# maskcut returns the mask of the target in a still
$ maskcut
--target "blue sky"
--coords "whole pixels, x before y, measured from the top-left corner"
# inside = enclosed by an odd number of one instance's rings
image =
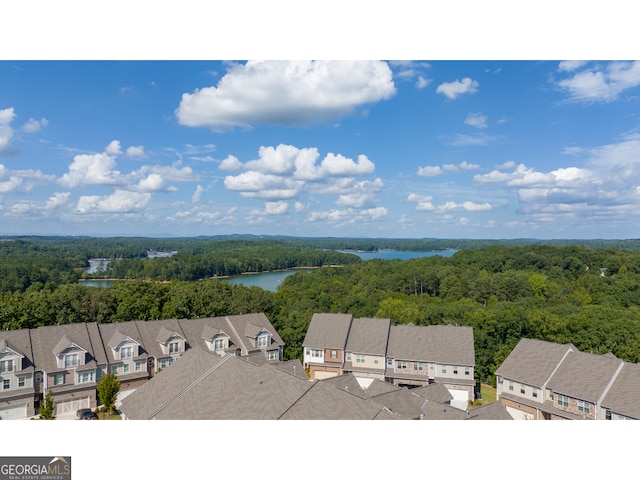
[[[640,62],[626,61],[342,61],[6,61],[0,62],[0,213],[3,234],[198,235],[237,233],[338,236],[473,238],[636,238],[640,208]]]
[[[102,51],[64,50],[50,58],[28,48],[0,61],[0,234],[44,234],[188,236],[241,233],[316,236],[476,238],[638,238],[640,195],[640,62],[628,60],[600,61],[550,60],[563,50],[527,60],[500,51],[474,60],[459,60],[460,51],[477,53],[467,45],[451,54],[424,55],[432,50],[395,54],[377,44],[377,50],[405,60],[384,61],[372,54],[349,53],[362,61],[344,60],[331,49],[325,59],[311,48],[309,56],[320,60],[286,60],[306,57],[294,50],[271,56],[269,48],[243,58],[279,58],[272,61],[236,61],[231,56],[194,53],[181,60],[164,60],[162,54],[135,53],[128,60],[126,44],[110,56]]]

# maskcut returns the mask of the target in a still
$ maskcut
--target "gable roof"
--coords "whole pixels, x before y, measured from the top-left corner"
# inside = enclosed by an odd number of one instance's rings
[[[23,357],[22,364],[22,369],[28,369],[34,366],[33,352],[31,342],[31,335],[29,329],[25,329],[19,330],[0,331],[0,353],[8,349]]]
[[[412,324],[391,326],[387,351],[387,356],[397,359],[406,360],[412,360],[445,364],[463,365],[474,366],[475,362],[473,331],[472,327],[445,325],[416,326]]]
[[[181,328],[179,321],[175,319],[158,320],[138,321],[136,325],[139,332],[142,344],[148,355],[156,357],[167,356],[163,352],[160,345],[165,343],[175,333],[186,339],[185,335]]]
[[[85,365],[91,367],[100,364],[106,364],[107,362],[103,344],[96,324],[76,323],[78,324],[70,324],[46,326],[41,326],[31,331],[34,359],[34,364],[40,369],[47,371],[54,371],[58,370],[56,355],[60,353],[70,345],[74,344],[89,354],[85,356]]]
[[[578,350],[571,344],[561,344],[534,339],[522,338],[496,371],[496,375],[502,376],[506,379],[516,381],[543,389],[545,384],[550,378],[555,369],[559,366],[565,356],[571,351]]]
[[[445,404],[450,402],[454,398],[444,384],[440,383],[433,383],[428,385],[420,387],[415,388],[411,391],[417,394],[426,399],[436,401]]]
[[[251,341],[251,335],[257,335],[263,328],[271,333],[271,344],[267,346],[267,350],[279,348],[284,345],[284,342],[264,313],[255,313],[239,315],[229,315],[224,318],[226,323],[237,338],[240,346],[242,346],[242,354],[245,355],[250,352],[258,349]]]
[[[557,393],[595,403],[599,401],[619,369],[623,366],[623,361],[613,356],[598,355],[577,351],[572,351],[565,358],[547,383],[547,387]]]
[[[640,402],[637,401],[640,397],[640,364],[625,363],[622,369],[614,381],[611,387],[602,402],[602,407],[606,408],[617,414],[636,419],[640,419]]]
[[[475,408],[469,411],[468,420],[514,420],[512,416],[508,412],[503,404],[499,401],[493,401],[495,402],[488,403]]]
[[[144,356],[145,352],[145,344],[144,346],[137,324],[141,322],[133,321],[127,321],[129,322],[107,323],[95,324],[100,332],[103,339],[109,339],[106,347],[106,355],[110,362],[115,360],[113,350],[128,338],[132,341],[140,346],[138,353],[139,356]]]
[[[303,346],[312,348],[321,349],[329,348],[332,349],[344,349],[347,343],[347,340],[353,317],[351,314],[328,313],[315,313],[313,316],[303,342]]]
[[[382,318],[354,318],[351,323],[346,346],[346,351],[357,353],[375,355],[386,355],[387,345],[391,320]]]

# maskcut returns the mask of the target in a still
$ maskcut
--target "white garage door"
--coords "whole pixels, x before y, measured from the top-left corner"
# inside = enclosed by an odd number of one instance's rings
[[[449,391],[453,397],[450,403],[454,407],[460,410],[466,411],[468,407],[469,393],[465,390],[458,390],[450,389]]]
[[[27,417],[27,404],[19,406],[4,408],[0,408],[0,420],[9,420],[22,419]]]
[[[516,420],[531,420],[533,419],[533,415],[531,414],[509,406],[507,406],[506,409],[509,414]]]
[[[320,371],[316,371],[314,374],[314,378],[318,380],[329,378],[337,376],[337,372]]]
[[[90,397],[85,397],[87,398],[82,399],[63,402],[57,403],[55,407],[55,416],[59,416],[67,414],[74,413],[79,409],[84,408],[90,408]]]

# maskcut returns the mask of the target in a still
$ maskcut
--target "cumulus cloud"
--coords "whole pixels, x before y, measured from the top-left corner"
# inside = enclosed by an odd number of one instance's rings
[[[185,93],[175,113],[180,124],[193,127],[205,127],[217,132],[239,127],[249,127],[256,124],[289,125],[334,121],[352,113],[356,108],[390,98],[396,91],[389,66],[382,61],[251,61],[244,64],[233,64],[216,85],[196,90],[192,93]]]
[[[443,172],[442,168],[439,166],[426,166],[424,167],[419,167],[417,174],[420,176],[426,177],[428,178],[438,176],[442,174]]]
[[[350,207],[362,207],[374,201],[374,200],[382,189],[384,185],[381,179],[377,178],[374,182],[368,181],[358,182],[351,186],[349,192],[341,194],[336,202],[338,205]]]
[[[50,196],[45,205],[45,210],[53,210],[67,204],[70,197],[70,192],[57,192]]]
[[[220,163],[219,169],[223,170],[231,171],[238,170],[242,170],[242,164],[238,158],[232,155],[231,154]]]
[[[126,152],[126,156],[130,158],[142,158],[146,157],[146,154],[143,146],[131,146],[127,148]]]
[[[326,221],[334,225],[344,225],[355,224],[363,221],[378,220],[388,214],[388,210],[384,207],[378,207],[359,211],[352,208],[342,209],[333,209],[329,211],[313,212],[308,216],[307,220],[311,222]]]
[[[557,85],[569,94],[568,101],[590,103],[601,102],[609,102],[617,100],[621,94],[627,90],[640,85],[640,61],[624,62],[620,60],[603,65],[597,64],[591,68],[579,71],[569,78],[558,81]],[[564,70],[572,72],[576,69]]]
[[[355,197],[358,193],[360,198],[368,198],[379,185],[380,181],[355,183],[353,177],[368,175],[374,172],[375,166],[365,155],[359,155],[355,161],[340,154],[329,153],[320,160],[320,154],[316,148],[300,148],[282,144],[275,147],[260,147],[257,159],[242,164],[237,158],[229,156],[223,163],[226,168],[241,168],[246,171],[237,175],[230,175],[225,178],[224,183],[227,189],[238,192],[246,198],[257,198],[273,200],[285,200],[295,198],[304,190],[313,190],[317,193],[329,193],[354,194],[352,201],[356,202]],[[342,202],[347,202],[346,197]]]
[[[49,121],[45,118],[40,119],[42,120],[38,120],[31,118],[22,126],[22,130],[27,133],[34,133],[40,131],[44,127],[48,126]]]
[[[200,185],[197,185],[196,189],[192,197],[192,201],[193,203],[197,203],[200,202],[201,197],[204,192],[204,188]]]
[[[8,150],[12,138],[14,133],[13,129],[10,124],[14,121],[15,116],[14,107],[4,109],[0,110],[0,154],[4,151]]]
[[[147,193],[134,192],[117,189],[111,195],[105,196],[94,195],[88,196],[81,196],[78,201],[75,212],[84,214],[91,213],[124,213],[135,212],[140,210],[147,206],[151,198],[151,194]]]
[[[47,175],[38,170],[10,170],[4,165],[0,163],[0,193],[25,192],[31,191],[35,186],[48,184],[54,181],[55,177],[51,175]]]
[[[479,113],[469,113],[466,118],[464,122],[467,125],[472,126],[478,128],[487,128],[487,123],[488,117]]]
[[[437,176],[441,175],[446,172],[454,172],[475,170],[481,167],[479,165],[470,163],[466,161],[464,161],[457,165],[453,164],[445,164],[441,166],[431,166],[419,167],[417,174],[424,177],[428,178]]]
[[[562,72],[570,72],[580,68],[587,63],[587,61],[577,60],[571,60],[567,61],[561,61],[558,66],[558,70]]]
[[[440,205],[434,205],[432,202],[433,198],[430,196],[423,196],[412,193],[406,198],[408,202],[416,203],[416,210],[423,211],[429,211],[439,213],[445,213],[458,210],[462,210],[470,212],[488,211],[494,208],[491,204],[486,202],[481,204],[469,201],[465,201],[461,203],[450,201]]]
[[[440,93],[452,100],[463,94],[472,94],[477,92],[479,86],[478,82],[468,77],[464,77],[461,82],[459,79],[452,82],[446,82],[439,85],[436,90],[436,93]]]

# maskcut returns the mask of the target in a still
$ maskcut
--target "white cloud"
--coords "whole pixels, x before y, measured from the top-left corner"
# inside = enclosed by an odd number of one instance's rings
[[[14,109],[15,108],[11,107],[6,109],[0,110],[0,153],[3,151],[8,149],[11,140],[13,136],[13,129],[10,125],[14,119],[15,115]]]
[[[219,168],[222,170],[234,171],[235,170],[241,170],[243,166],[239,159],[233,155],[229,155],[228,157],[223,160],[220,164]]]
[[[431,166],[419,167],[417,174],[424,177],[428,178],[438,176],[446,172],[457,172],[461,170],[466,171],[475,170],[481,167],[476,164],[472,164],[466,161],[464,161],[457,165],[451,164],[445,164],[441,166]]]
[[[167,185],[165,180],[160,174],[156,173],[151,173],[146,177],[141,179],[135,188],[136,191],[143,192],[177,191],[178,190],[174,187]]]
[[[192,201],[193,203],[197,203],[201,201],[200,200],[204,191],[204,189],[201,185],[197,185],[196,189],[192,197]]]
[[[120,143],[118,140],[114,140],[105,148],[105,153],[112,156],[118,156],[122,154],[122,151]]]
[[[479,113],[469,113],[466,118],[464,122],[467,125],[472,126],[478,128],[487,128],[487,123],[488,117]]]
[[[265,209],[264,213],[268,215],[280,215],[285,213],[288,211],[289,205],[287,201],[279,201],[275,202],[265,202]]]
[[[0,193],[9,193],[17,191],[28,192],[38,185],[44,185],[54,181],[55,177],[51,175],[47,175],[38,170],[9,170],[2,164],[0,164]]]
[[[396,91],[389,66],[382,61],[251,61],[244,64],[233,64],[216,86],[207,87],[183,94],[180,104],[175,112],[180,124],[195,127],[205,127],[215,131],[222,131],[237,127],[249,127],[255,124],[291,125],[333,121],[352,113],[356,108],[390,98]]]
[[[422,76],[419,76],[417,81],[416,82],[416,88],[420,89],[424,89],[425,88],[431,83],[431,79],[427,79]]]
[[[478,82],[468,77],[462,79],[462,81],[456,80],[452,82],[440,84],[436,89],[436,93],[444,94],[446,97],[452,100],[456,99],[459,95],[466,94],[472,94],[477,92],[479,86]]]
[[[42,120],[38,120],[31,118],[22,126],[22,130],[27,133],[34,133],[40,130],[44,127],[48,126],[49,121],[45,118],[40,119]]]
[[[561,61],[558,66],[558,70],[560,71],[567,72],[573,71],[579,68],[580,68],[587,63],[587,61],[577,60],[572,60],[568,61]]]
[[[378,194],[382,189],[384,185],[381,179],[379,178],[372,182],[368,181],[358,182],[351,186],[350,191],[340,195],[336,203],[339,205],[349,207],[362,207],[374,201]]]
[[[608,64],[604,67],[597,65],[593,68],[578,72],[570,78],[559,81],[557,86],[568,92],[570,101],[590,103],[591,102],[610,102],[616,100],[625,91],[640,85],[640,61],[626,62],[616,61]]]
[[[45,205],[45,210],[53,210],[62,206],[66,204],[70,197],[70,192],[57,192],[50,196]]]
[[[126,153],[127,157],[132,158],[142,158],[146,157],[146,154],[143,146],[131,146],[127,148]]]
[[[88,185],[117,185],[123,183],[120,172],[114,169],[116,164],[115,157],[120,148],[119,142],[114,141],[107,147],[103,153],[95,154],[80,154],[75,156],[73,161],[69,167],[69,172],[64,174],[59,180],[59,183],[64,186],[70,188],[82,187]]]
[[[417,174],[420,176],[426,177],[428,178],[438,176],[442,174],[442,168],[439,166],[426,166],[424,167],[419,167],[418,170]]]
[[[104,213],[119,213],[134,212],[146,207],[152,197],[150,193],[133,192],[117,189],[113,194],[106,196],[93,195],[89,196],[81,196],[78,201],[76,208],[76,212],[81,214]]]
[[[457,134],[455,138],[448,144],[455,146],[484,146],[493,143],[499,139],[494,136],[484,134],[466,135],[461,134]]]

